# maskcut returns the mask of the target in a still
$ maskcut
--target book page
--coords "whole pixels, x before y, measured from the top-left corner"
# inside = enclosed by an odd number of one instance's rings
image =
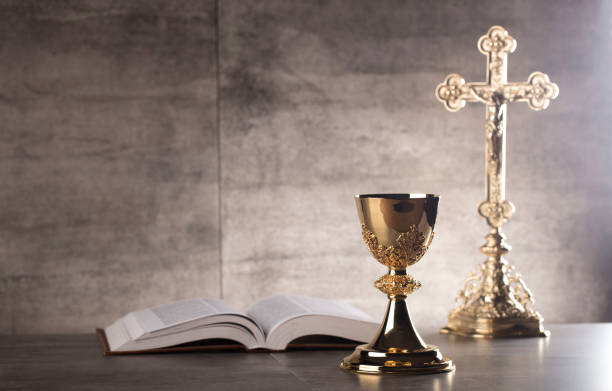
[[[349,304],[326,299],[295,295],[291,295],[290,298],[313,313],[324,315],[338,316],[358,320],[371,321],[371,317],[362,311]]]
[[[266,336],[278,325],[290,319],[297,317],[311,314],[335,316],[371,322],[372,320],[368,315],[350,305],[329,300],[296,295],[283,295],[279,296],[274,296],[260,301],[256,303],[247,311],[247,315],[256,321],[262,328]]]
[[[257,324],[244,313],[235,310],[221,300],[208,298],[197,298],[178,301],[129,313],[105,329],[106,335],[111,351],[122,351],[139,350],[164,347],[193,341],[204,338],[215,338],[230,339],[242,344],[251,349],[263,347],[265,340],[263,332]]]
[[[205,298],[198,298],[196,299],[189,299],[138,311],[129,314],[126,318],[132,317],[144,333],[149,333],[154,332],[180,324],[186,323],[194,320],[219,314],[236,314],[245,315],[233,309],[222,301],[217,299]]]

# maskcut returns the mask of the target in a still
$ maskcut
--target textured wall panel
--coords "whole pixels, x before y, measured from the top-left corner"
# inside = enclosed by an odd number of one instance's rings
[[[94,326],[104,326],[127,311],[181,297],[219,294],[218,219],[218,155],[216,107],[215,5],[213,1],[89,1],[35,2],[17,1],[0,4],[0,116],[2,123],[0,130],[0,301],[0,331],[9,333],[91,331]]]

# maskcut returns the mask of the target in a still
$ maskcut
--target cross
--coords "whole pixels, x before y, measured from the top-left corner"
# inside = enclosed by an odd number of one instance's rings
[[[486,200],[480,203],[477,210],[492,228],[500,228],[506,220],[511,218],[515,210],[514,205],[505,199],[505,174],[506,104],[515,101],[526,101],[531,109],[538,111],[547,108],[551,100],[557,97],[559,91],[557,85],[551,82],[546,74],[539,72],[533,72],[525,82],[507,82],[507,55],[516,49],[516,41],[502,26],[493,26],[478,40],[478,50],[487,57],[487,75],[486,82],[475,82],[467,83],[459,74],[451,74],[446,77],[445,81],[436,88],[436,96],[449,111],[457,111],[464,107],[466,102],[480,102],[486,104]]]

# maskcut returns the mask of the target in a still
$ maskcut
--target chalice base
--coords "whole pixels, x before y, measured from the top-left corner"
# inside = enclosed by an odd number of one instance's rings
[[[353,353],[345,358],[339,366],[344,369],[366,374],[428,374],[445,372],[449,372],[455,369],[453,362],[448,358],[443,356],[436,346],[428,345],[423,349],[409,352],[390,352],[386,350],[377,350],[370,348],[365,344],[357,347]]]
[[[406,302],[406,296],[400,296],[390,295],[386,313],[378,332],[370,343],[358,346],[352,354],[344,358],[340,365],[342,369],[350,370],[355,372],[369,374],[427,374],[453,371],[455,367],[452,361],[447,357],[443,356],[438,347],[426,344],[421,338],[411,322],[409,311]]]
[[[444,334],[451,334],[475,338],[501,338],[524,337],[548,337],[551,333],[544,329],[542,318],[535,316],[523,318],[494,318],[474,317],[457,310],[448,316],[448,325],[439,331]]]

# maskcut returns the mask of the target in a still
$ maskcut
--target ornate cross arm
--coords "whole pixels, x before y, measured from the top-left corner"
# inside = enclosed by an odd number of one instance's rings
[[[525,83],[507,83],[504,87],[503,94],[507,102],[519,101],[523,101],[527,102],[530,108],[536,111],[545,110],[549,105],[551,100],[556,98],[559,93],[559,89],[556,83],[551,82],[548,76],[541,72],[533,72]]]
[[[521,82],[507,83],[499,90],[494,89],[494,87],[486,83],[478,82],[466,83],[464,79],[458,74],[452,74],[448,75],[443,83],[439,84],[436,90],[436,96],[438,100],[442,102],[449,111],[455,112],[464,107],[466,102],[479,102],[492,105],[500,104],[504,104],[516,101],[520,101],[527,102],[530,108],[537,111],[545,109],[549,106],[551,100],[558,96],[559,90],[557,84],[551,82],[548,76],[541,72],[535,72],[531,74],[526,82]],[[500,99],[496,101],[495,98]]]
[[[484,83],[466,83],[464,79],[458,74],[449,74],[443,83],[439,84],[436,90],[436,96],[440,101],[444,103],[446,108],[450,111],[456,112],[457,111],[464,107],[466,102],[476,102],[481,100],[479,98],[482,94],[482,90],[490,87]]]

